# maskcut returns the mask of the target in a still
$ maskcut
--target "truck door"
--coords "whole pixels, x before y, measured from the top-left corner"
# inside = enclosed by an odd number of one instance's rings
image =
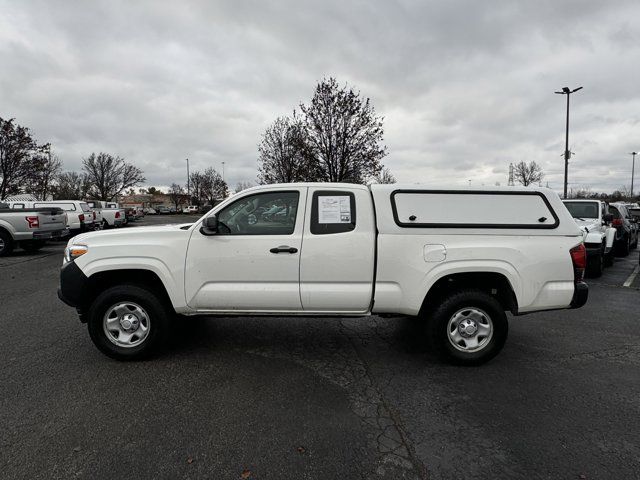
[[[302,239],[306,187],[295,187],[281,190],[263,191],[254,194],[238,195],[238,199],[216,212],[219,224],[218,233],[210,236],[204,235],[197,229],[193,231],[187,253],[185,269],[185,290],[187,305],[199,311],[242,311],[253,312],[286,311],[297,312],[302,310],[299,289],[299,264]]]
[[[310,187],[307,194],[307,203],[300,271],[300,288],[303,309],[310,312],[363,313],[370,309],[373,291],[375,246],[376,238],[372,199],[367,188],[342,187],[333,184],[331,187]]]

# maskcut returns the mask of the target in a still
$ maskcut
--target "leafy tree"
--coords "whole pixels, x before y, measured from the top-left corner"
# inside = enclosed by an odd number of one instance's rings
[[[15,194],[20,192],[20,188],[30,173],[31,161],[33,154],[37,152],[38,146],[36,142],[32,137],[29,129],[16,124],[14,119],[5,120],[0,117],[0,199],[4,198],[9,195]]]
[[[202,175],[201,193],[202,199],[206,201],[207,204],[213,206],[218,202],[228,196],[228,188],[226,183],[222,178],[222,176],[212,167],[208,167]]]
[[[200,171],[196,171],[191,173],[189,177],[190,183],[190,189],[191,203],[194,205],[201,206],[204,202],[202,190],[203,185],[204,181],[204,176]]]
[[[369,98],[363,99],[358,92],[347,86],[340,87],[335,78],[330,77],[317,84],[314,95],[309,105],[301,104],[305,133],[305,154],[316,178],[322,181],[364,183],[368,179],[377,175],[382,168],[381,160],[386,154],[386,147],[381,144],[383,137],[383,117],[377,117]]]
[[[526,186],[540,182],[543,178],[544,174],[541,166],[534,161],[529,162],[528,164],[523,161],[521,161],[514,165],[514,177],[521,185]]]
[[[146,193],[152,195],[161,194],[162,192],[155,187],[151,186],[146,189]]]
[[[185,196],[185,192],[184,188],[180,185],[173,182],[169,189],[168,194],[177,211],[179,209],[179,205],[183,203]]]
[[[62,162],[56,155],[52,153],[50,144],[46,144],[38,147],[31,157],[29,163],[29,170],[24,179],[23,183],[25,192],[31,193],[37,198],[41,200],[46,200],[49,195],[53,193],[53,188],[56,178],[60,173]]]
[[[308,158],[305,154],[304,129],[302,122],[296,117],[295,112],[293,118],[285,117],[278,117],[274,123],[267,128],[258,147],[259,157],[259,172],[258,179],[261,184],[284,183],[312,180],[313,173]]]
[[[92,196],[98,199],[109,201],[129,188],[134,187],[145,181],[145,177],[140,169],[133,165],[125,162],[123,158],[104,153],[97,154],[93,153],[88,157],[83,160],[83,167],[84,171],[87,175],[92,186],[90,192]]]

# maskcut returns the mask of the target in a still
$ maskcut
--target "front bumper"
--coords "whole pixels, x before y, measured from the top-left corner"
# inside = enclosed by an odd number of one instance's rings
[[[68,262],[62,266],[60,273],[60,285],[57,292],[59,299],[69,306],[78,308],[82,306],[82,301],[83,297],[86,298],[85,293],[88,279],[79,267],[73,262]]]
[[[573,297],[570,306],[573,310],[575,308],[579,308],[586,304],[588,297],[588,285],[584,282],[580,282],[575,285],[575,289]]]

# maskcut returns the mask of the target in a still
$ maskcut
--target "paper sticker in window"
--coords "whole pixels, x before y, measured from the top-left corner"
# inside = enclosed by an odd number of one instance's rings
[[[318,196],[318,224],[351,223],[351,204],[349,196]]]

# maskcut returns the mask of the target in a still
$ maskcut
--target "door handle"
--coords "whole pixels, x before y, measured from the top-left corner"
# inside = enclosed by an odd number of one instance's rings
[[[293,254],[298,252],[298,249],[294,247],[284,246],[278,246],[280,247],[275,247],[270,249],[270,252],[275,254],[282,253],[288,253]]]

